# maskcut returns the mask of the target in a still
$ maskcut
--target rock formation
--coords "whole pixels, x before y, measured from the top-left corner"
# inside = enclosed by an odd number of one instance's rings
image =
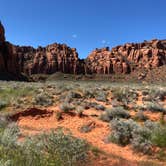
[[[166,65],[166,40],[160,40],[154,39],[156,40],[146,41],[142,43],[135,43],[137,44],[132,43],[128,43],[122,46],[118,46],[109,51],[109,48],[97,49],[92,52],[87,58],[86,61],[86,65],[87,71],[94,73],[102,74],[119,73],[129,73],[133,71],[138,69],[143,68],[150,70],[150,69],[164,65]]]
[[[39,48],[35,49],[32,47],[25,47],[15,46],[5,41],[5,32],[3,27],[1,23],[0,26],[0,72],[8,72],[17,75],[23,73],[27,75],[36,74],[51,74],[57,72],[57,71],[65,73],[76,74],[79,70],[79,62],[78,53],[77,53],[75,48],[71,48],[64,44],[57,44],[57,43],[43,47],[37,47]]]
[[[116,53],[115,54],[110,51],[108,47],[107,48],[99,49],[97,49],[90,54],[86,60],[86,66],[88,73],[106,74],[117,73],[125,73],[125,74],[130,72],[130,67],[129,63],[126,59],[126,58],[121,55],[122,54]]]
[[[165,65],[166,65],[166,40],[157,40],[145,41],[142,43],[128,43],[122,46],[113,47],[110,51],[108,47],[94,50],[86,59],[82,60],[79,59],[78,54],[75,48],[71,48],[64,44],[59,44],[55,43],[44,47],[39,47],[36,49],[32,47],[24,46],[22,47],[13,45],[5,40],[5,31],[3,26],[0,22],[0,73],[9,73],[15,76],[25,74],[29,76],[33,74],[52,74],[58,72],[73,74],[94,74],[92,73],[101,74],[123,73],[126,74],[132,72],[136,70],[144,68],[148,70]]]
[[[77,69],[79,61],[78,56],[76,49],[70,48],[66,45],[64,44],[60,44],[54,43],[56,44],[49,45],[46,47],[37,47],[39,48],[35,49],[32,47],[24,47],[14,46],[13,50],[13,54],[16,58],[18,63],[18,69],[19,71],[28,75],[35,74],[52,74],[58,71],[60,72],[73,74],[77,74]]]

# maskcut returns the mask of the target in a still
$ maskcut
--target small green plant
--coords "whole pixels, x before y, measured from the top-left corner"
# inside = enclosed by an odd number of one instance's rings
[[[161,126],[154,130],[152,134],[152,138],[151,139],[153,144],[159,147],[164,148],[166,147],[166,126],[164,125],[165,126]]]

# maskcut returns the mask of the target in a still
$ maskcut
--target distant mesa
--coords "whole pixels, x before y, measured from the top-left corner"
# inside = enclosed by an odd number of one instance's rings
[[[44,47],[39,47],[35,49],[29,46],[16,46],[10,43],[5,40],[5,30],[2,24],[0,22],[0,73],[9,73],[15,77],[19,77],[23,74],[30,76],[33,74],[52,74],[58,72],[73,74],[117,74],[121,73],[128,74],[138,69],[144,68],[148,70],[162,66],[166,64],[166,40],[159,40],[155,39],[150,41],[145,41],[142,43],[128,43],[124,45],[115,47],[110,50],[109,47],[94,50],[87,58],[83,60],[79,59],[78,54],[75,48],[71,48],[64,44],[59,44],[55,43]]]

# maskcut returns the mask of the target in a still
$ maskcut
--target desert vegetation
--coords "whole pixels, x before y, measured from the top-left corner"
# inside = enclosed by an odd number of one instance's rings
[[[24,166],[39,165],[59,165],[90,165],[90,160],[95,162],[99,159],[94,159],[93,157],[99,158],[100,155],[104,155],[107,159],[107,165],[120,164],[120,161],[127,159],[128,161],[127,165],[145,165],[149,163],[156,165],[162,165],[166,163],[166,85],[140,84],[131,83],[128,85],[121,83],[114,83],[98,81],[60,81],[56,81],[39,83],[13,82],[0,82],[0,165]],[[109,155],[115,152],[115,156]],[[113,160],[118,161],[117,163],[113,163]],[[40,110],[45,110],[42,114]],[[129,152],[129,156],[124,155]]]

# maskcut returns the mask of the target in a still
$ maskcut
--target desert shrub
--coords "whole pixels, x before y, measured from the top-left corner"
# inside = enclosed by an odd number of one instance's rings
[[[99,101],[106,102],[107,100],[107,93],[103,91],[99,90],[101,91],[96,92],[95,97],[96,100]]]
[[[43,134],[33,137],[26,138],[23,142],[18,142],[18,138],[19,132],[17,125],[13,123],[9,123],[8,121],[4,120],[5,121],[1,122],[0,129],[4,129],[0,131],[0,163],[4,166],[17,166],[15,165],[24,166],[28,166],[32,165],[39,166],[58,166],[73,165],[71,166],[77,165],[81,163],[86,159],[87,159],[88,147],[87,143],[84,141],[80,139],[76,138],[69,134],[65,134],[61,131],[52,131],[51,133],[47,134]]]
[[[138,95],[136,92],[131,89],[122,87],[123,88],[118,88],[113,90],[113,95],[116,100],[117,98],[117,101],[123,102],[125,104],[129,104],[127,103],[132,102],[137,99]]]
[[[166,110],[163,106],[158,104],[159,103],[153,102],[145,102],[145,103],[139,106],[138,105],[138,109],[147,110],[154,112],[166,112]]]
[[[105,106],[101,105],[102,104],[97,104],[95,107],[96,110],[100,110],[104,111],[105,110]]]
[[[4,129],[3,132],[0,133],[0,144],[6,147],[10,147],[14,146],[19,135],[19,129],[17,125],[14,123],[13,122],[9,123]]]
[[[148,121],[150,120],[145,121],[143,126],[138,124],[132,120],[131,119],[129,120],[123,121],[125,120],[120,120],[114,119],[116,120],[111,121],[111,127],[112,131],[110,135],[108,136],[108,140],[117,144],[122,145],[126,145],[130,143],[131,143],[132,147],[133,147],[134,151],[141,152],[145,154],[151,154],[152,152],[152,146],[154,145],[160,147],[166,147],[166,126],[163,126],[159,125],[159,123]]]
[[[75,91],[70,91],[68,95],[72,97],[70,98],[82,98],[81,94]]]
[[[62,165],[73,165],[82,161],[85,161],[87,158],[88,146],[86,142],[80,139],[76,138],[69,134],[65,134],[61,131],[57,131],[59,132],[51,132],[49,135],[45,134],[41,136],[42,143],[41,143],[43,147],[53,158],[58,156],[60,163],[62,163]]]
[[[164,107],[162,107],[162,106],[158,104],[153,102],[149,102],[147,105],[147,109],[153,112],[166,112],[166,109],[165,111]]]
[[[38,105],[45,106],[49,106],[53,104],[52,96],[51,98],[48,94],[44,93],[39,93],[41,94],[37,94],[33,99],[33,103]]]
[[[8,121],[6,117],[2,116],[0,116],[0,134],[2,134],[2,133],[7,126],[9,122]]]
[[[155,100],[153,99],[158,100],[164,100],[166,95],[166,90],[164,89],[152,89],[151,91],[150,89],[149,95],[152,100]]]
[[[113,119],[116,118],[129,118],[130,116],[128,112],[121,107],[114,107],[116,108],[106,109],[106,112],[102,114],[101,113],[100,119],[104,121],[108,122]]]
[[[135,114],[134,119],[134,120],[141,121],[145,121],[149,118],[145,115],[144,115],[143,111],[140,110]]]
[[[84,106],[84,110],[85,109],[93,108],[97,110],[103,110],[101,111],[105,110],[105,107],[103,105],[99,104],[96,102],[87,102],[87,101],[81,104]]]
[[[151,130],[145,127],[139,126],[137,126],[137,127],[133,129],[132,133],[132,137],[131,144],[134,150],[139,152],[143,152],[145,154],[151,154],[152,150],[151,134]]]
[[[129,144],[132,138],[132,133],[133,129],[137,127],[136,121],[135,123],[132,119],[131,121],[131,119],[126,121],[122,120],[113,119],[115,120],[111,121],[111,128],[112,132],[111,133],[108,137],[108,141],[110,141],[120,145],[124,145],[122,146]]]
[[[160,147],[166,147],[166,126],[164,125],[165,126],[161,126],[155,129],[152,134],[152,138],[151,139],[153,144]]]
[[[75,108],[73,107],[75,106],[73,106],[69,103],[66,102],[60,105],[60,109],[64,112],[67,113]]]
[[[68,102],[70,102],[74,99],[78,99],[82,98],[81,94],[77,92],[73,91],[69,91],[66,96],[66,94],[64,94],[64,98],[62,95],[62,99],[63,101],[65,96],[65,101]]]
[[[89,99],[90,98],[95,98],[95,94],[94,96],[95,92],[95,90],[93,89],[86,88],[88,89],[83,89],[83,95],[84,97]]]
[[[159,126],[160,127],[159,123],[155,122],[150,121],[152,120],[148,120],[144,122],[144,126],[150,130],[153,131],[154,130],[158,130]]]
[[[0,110],[1,110],[6,107],[7,107],[8,103],[7,101],[1,100],[0,101]]]

